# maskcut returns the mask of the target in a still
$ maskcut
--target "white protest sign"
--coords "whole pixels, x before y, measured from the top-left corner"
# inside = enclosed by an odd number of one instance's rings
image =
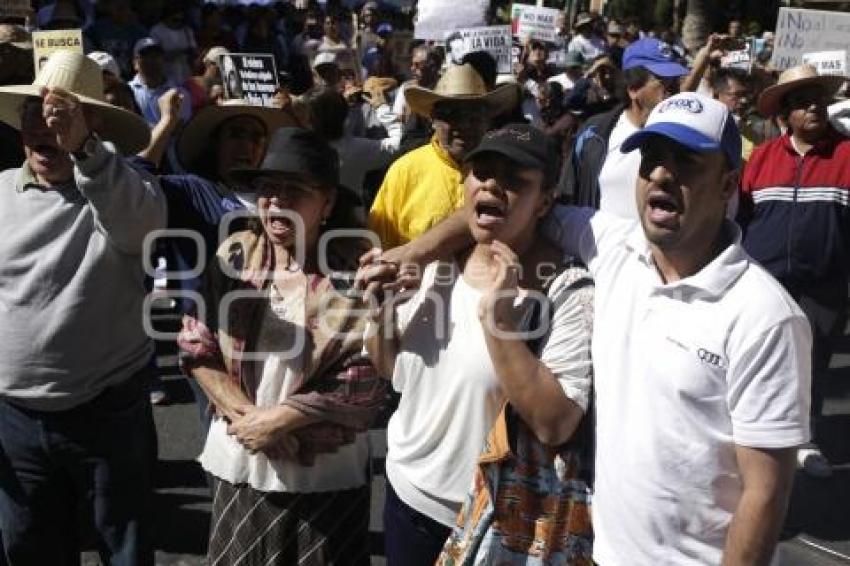
[[[771,64],[781,70],[803,64],[803,54],[837,50],[850,51],[850,13],[790,8],[781,7],[779,11],[774,42],[774,48]],[[845,59],[845,70],[848,65]]]
[[[31,0],[0,0],[0,17],[5,18],[25,18],[31,11]]]
[[[32,33],[33,52],[35,71],[38,73],[51,54],[60,50],[70,50],[83,54],[82,33],[80,29],[65,30],[37,31]]]
[[[417,18],[414,32],[415,38],[428,40],[443,41],[449,33],[456,29],[485,26],[486,22],[485,14],[489,6],[489,0],[420,0],[417,6]]]
[[[815,67],[820,75],[828,75],[847,76],[847,50],[837,50],[835,51],[827,51],[803,54],[802,61]]]
[[[490,26],[460,29],[448,35],[446,45],[447,53],[453,63],[459,64],[462,57],[469,52],[478,51],[484,51],[489,53],[497,63],[499,73],[511,73],[512,38],[510,25]]]
[[[543,41],[554,42],[557,36],[556,23],[559,14],[559,10],[551,8],[546,8],[529,5],[518,4],[514,4],[512,10],[512,22],[513,32],[516,37],[535,39]]]
[[[744,50],[732,51],[723,55],[721,59],[721,67],[724,68],[738,69],[746,71],[749,71],[752,63],[751,50]]]
[[[279,85],[274,56],[270,54],[258,54],[231,53],[222,55],[220,63],[225,99],[242,99],[251,105],[272,107],[274,104],[273,100]]]

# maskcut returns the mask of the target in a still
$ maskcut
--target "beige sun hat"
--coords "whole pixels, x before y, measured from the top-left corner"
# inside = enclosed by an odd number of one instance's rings
[[[27,97],[40,97],[42,87],[61,88],[77,96],[81,103],[100,117],[100,124],[97,129],[97,134],[103,139],[114,143],[120,151],[126,155],[134,154],[147,146],[150,140],[150,129],[143,119],[136,114],[105,102],[102,71],[99,65],[81,53],[65,50],[53,52],[31,85],[20,85],[0,86],[0,120],[20,131],[20,108]]]
[[[271,139],[273,133],[279,128],[285,126],[296,125],[292,113],[276,108],[249,105],[243,100],[226,100],[220,104],[206,106],[196,113],[186,124],[177,142],[176,150],[178,158],[183,167],[190,171],[198,170],[198,159],[202,157],[210,143],[216,129],[226,120],[239,116],[250,116],[258,119],[265,125],[267,132],[267,139]]]
[[[439,102],[448,101],[478,101],[489,106],[491,115],[495,116],[511,110],[517,103],[518,99],[517,85],[507,84],[497,86],[493,91],[488,91],[482,78],[469,63],[461,65],[451,65],[438,82],[433,90],[417,86],[408,87],[405,91],[405,98],[412,112],[430,118],[434,105]]]
[[[827,91],[829,95],[834,95],[848,78],[839,76],[819,75],[815,67],[805,64],[785,70],[780,76],[776,85],[766,88],[758,98],[757,107],[759,113],[766,117],[777,115],[781,109],[782,101],[787,94],[797,89],[812,85],[822,85]]]

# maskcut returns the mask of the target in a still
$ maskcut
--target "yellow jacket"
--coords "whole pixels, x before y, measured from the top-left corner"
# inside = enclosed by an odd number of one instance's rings
[[[390,167],[378,192],[369,214],[369,228],[379,236],[385,250],[408,242],[443,220],[463,205],[464,193],[462,182],[462,174],[458,165],[440,145],[434,136],[429,144],[412,151],[398,160]]]

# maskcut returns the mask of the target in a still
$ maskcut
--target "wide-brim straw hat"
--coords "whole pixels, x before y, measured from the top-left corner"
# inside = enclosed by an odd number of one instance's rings
[[[805,64],[785,70],[780,76],[776,85],[766,88],[758,98],[757,107],[759,113],[766,117],[777,115],[781,111],[783,98],[792,91],[811,85],[822,85],[829,95],[835,95],[845,81],[850,80],[846,77],[826,75],[819,75],[815,67]]]
[[[212,138],[217,128],[226,121],[234,117],[247,116],[260,120],[266,128],[267,134],[267,139],[271,139],[274,132],[282,126],[292,125],[296,122],[291,113],[278,108],[249,105],[243,100],[228,100],[221,104],[206,106],[196,113],[185,126],[178,140],[176,148],[178,158],[183,167],[190,171],[198,168],[198,161],[205,153],[212,142]]]
[[[75,95],[84,106],[97,114],[100,119],[95,131],[101,139],[114,143],[119,150],[126,155],[133,155],[148,146],[150,139],[150,130],[147,124],[139,115],[105,102],[102,72],[99,65],[81,53],[65,50],[53,52],[31,85],[20,85],[0,86],[0,120],[16,129],[21,130],[20,108],[27,97],[41,97],[42,87],[61,88]]]
[[[517,104],[518,98],[517,86],[508,84],[498,86],[489,92],[482,78],[469,63],[461,65],[451,65],[438,82],[433,90],[417,86],[408,87],[405,92],[405,98],[412,112],[426,117],[430,117],[435,104],[443,101],[466,102],[480,102],[487,105],[492,116],[496,116],[510,110]]]

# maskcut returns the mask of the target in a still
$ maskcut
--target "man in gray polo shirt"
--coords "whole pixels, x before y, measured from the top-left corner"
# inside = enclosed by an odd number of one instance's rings
[[[100,67],[80,54],[59,51],[49,59],[33,85],[0,87],[0,120],[21,131],[26,160],[20,168],[0,172],[0,478],[0,530],[10,564],[65,564],[79,561],[76,506],[82,501],[93,509],[103,561],[112,564],[153,564],[153,554],[145,523],[145,509],[150,493],[148,410],[142,375],[150,358],[153,346],[143,330],[142,313],[145,294],[141,257],[144,238],[150,231],[166,227],[166,204],[157,182],[129,167],[114,147],[132,154],[146,145],[150,133],[141,118],[104,102]]]

